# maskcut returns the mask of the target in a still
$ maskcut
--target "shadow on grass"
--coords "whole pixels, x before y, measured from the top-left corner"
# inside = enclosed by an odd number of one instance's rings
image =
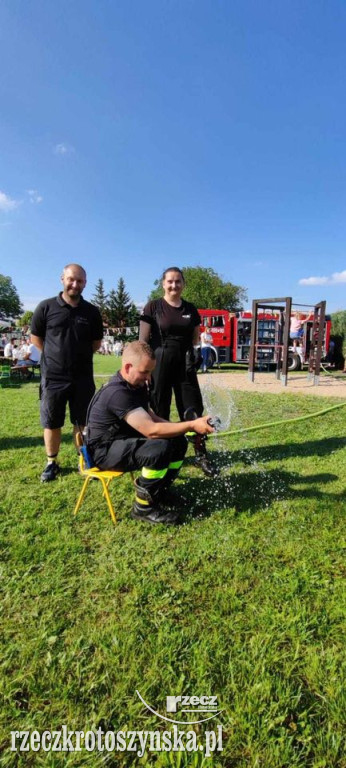
[[[268,461],[286,459],[296,456],[328,456],[335,451],[340,451],[346,447],[346,437],[328,437],[321,440],[308,440],[304,443],[288,443],[284,445],[267,445],[262,447],[246,448],[236,451],[215,451],[214,455],[217,454],[217,462],[219,467],[228,467],[238,462],[246,464],[251,464],[255,461]]]
[[[0,450],[22,449],[26,449],[31,447],[40,446],[44,447],[43,438],[43,432],[41,436],[34,436],[26,435],[11,437],[4,437],[0,438]],[[71,427],[71,434],[62,434],[61,444],[70,444],[72,441],[72,425]]]
[[[259,471],[239,473],[210,480],[204,479],[187,479],[182,486],[182,492],[187,498],[190,511],[186,516],[186,520],[198,517],[211,517],[214,512],[228,509],[235,508],[235,516],[240,513],[245,512],[253,514],[268,507],[275,501],[303,499],[325,500],[329,508],[335,503],[346,500],[346,491],[339,494],[326,493],[318,486],[322,484],[326,485],[338,479],[336,475],[329,473],[314,474],[306,476],[275,469],[271,471]]]
[[[245,447],[242,449],[234,451],[212,451],[210,455],[220,469],[230,467],[237,463],[242,463],[247,466],[256,462],[267,462],[273,460],[283,460],[287,458],[297,457],[318,456],[330,455],[331,453],[342,449],[346,447],[346,438],[341,437],[335,438],[332,437],[314,441],[308,441],[301,443],[276,444],[262,447]],[[184,465],[194,466],[194,457],[189,457],[184,460]]]

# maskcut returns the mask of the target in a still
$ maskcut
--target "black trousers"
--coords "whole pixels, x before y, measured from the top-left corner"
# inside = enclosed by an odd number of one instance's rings
[[[174,393],[180,420],[184,420],[184,412],[191,407],[196,413],[199,418],[203,412],[203,403],[195,369],[186,370],[185,352],[181,352],[179,345],[166,343],[163,347],[155,349],[156,366],[152,376],[151,405],[155,413],[165,419],[169,420],[172,395]]]
[[[184,458],[188,445],[185,435],[168,439],[120,438],[113,441],[108,447],[102,446],[93,449],[92,454],[96,465],[102,470],[113,469],[126,472],[146,468],[146,470],[168,470],[162,478],[149,478],[142,475],[138,481],[141,486],[146,488],[154,495],[175,479],[178,471],[168,467],[176,462],[181,462]]]

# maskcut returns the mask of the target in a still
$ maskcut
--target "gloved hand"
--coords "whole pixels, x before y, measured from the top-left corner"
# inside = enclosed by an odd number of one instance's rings
[[[197,372],[201,365],[202,361],[202,357],[199,349],[192,348],[186,351],[186,369],[187,373],[193,372]]]

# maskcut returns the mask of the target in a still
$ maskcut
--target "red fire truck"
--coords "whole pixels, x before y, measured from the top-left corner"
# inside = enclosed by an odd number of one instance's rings
[[[213,338],[210,354],[212,364],[231,363],[240,363],[247,364],[249,356],[252,318],[251,310],[234,313],[224,310],[198,309],[201,319],[201,331],[207,326]],[[268,311],[258,314],[258,325],[256,345],[256,360],[259,365],[268,365],[276,363],[275,353],[278,347],[280,314],[274,311]],[[288,363],[289,370],[298,370],[304,365],[308,363],[312,339],[312,328],[313,324],[312,320],[304,323],[304,334],[296,348],[290,346],[290,353]],[[326,357],[329,347],[331,324],[330,316],[326,316],[323,349],[322,357]]]

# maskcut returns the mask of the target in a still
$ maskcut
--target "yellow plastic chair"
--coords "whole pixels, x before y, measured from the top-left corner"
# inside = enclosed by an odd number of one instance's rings
[[[77,515],[86,493],[89,483],[93,478],[101,482],[103,490],[103,495],[106,499],[111,517],[114,524],[116,524],[116,518],[114,509],[109,492],[109,485],[111,481],[124,475],[124,472],[112,470],[101,470],[95,466],[92,466],[92,461],[86,445],[83,442],[82,435],[77,433],[76,440],[79,450],[79,473],[85,478],[82,489],[78,498],[76,506],[74,510],[74,515]],[[131,472],[132,481],[134,480],[133,473]]]

